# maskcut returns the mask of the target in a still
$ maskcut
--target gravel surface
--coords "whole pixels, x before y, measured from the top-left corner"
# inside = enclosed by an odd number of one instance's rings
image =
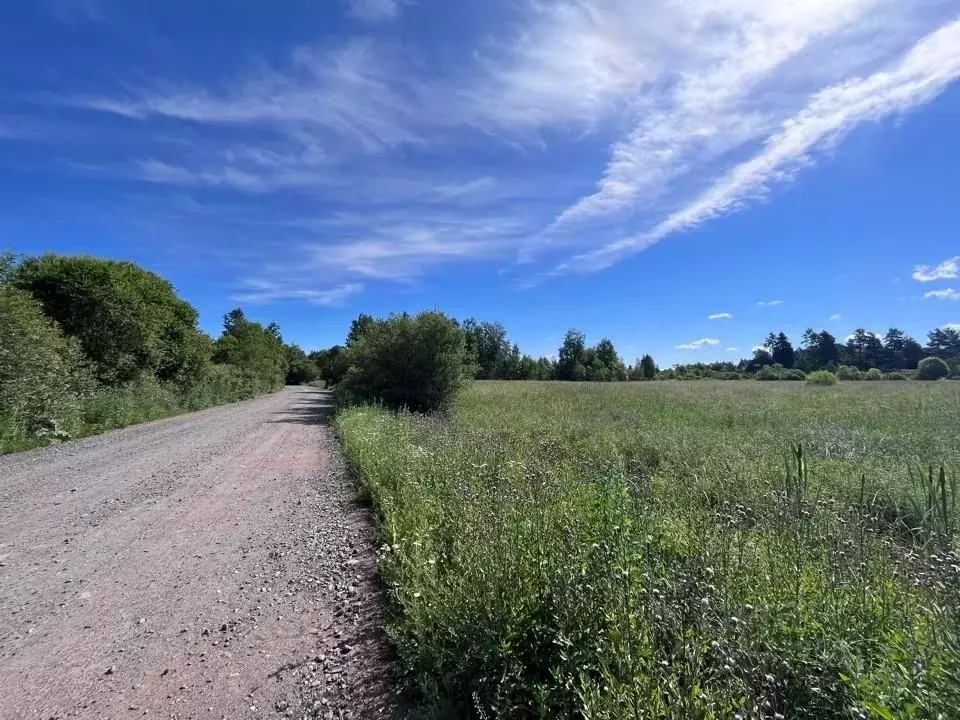
[[[373,577],[375,557],[369,512],[359,506],[331,430],[323,422],[330,403],[328,394],[311,388],[298,388],[246,402],[143,425],[76,442],[0,459],[0,718],[257,718],[261,717],[398,718],[404,714],[395,692],[389,651],[381,634],[382,598]]]

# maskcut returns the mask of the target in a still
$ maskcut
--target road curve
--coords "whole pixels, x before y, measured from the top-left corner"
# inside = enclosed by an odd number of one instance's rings
[[[372,533],[366,511],[358,507],[330,429],[324,423],[330,396],[313,388],[297,388],[249,401],[125,429],[93,438],[0,459],[0,718],[119,718],[398,717],[388,653],[381,634],[381,603],[373,577]]]

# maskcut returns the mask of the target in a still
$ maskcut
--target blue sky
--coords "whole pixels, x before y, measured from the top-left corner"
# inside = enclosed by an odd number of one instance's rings
[[[0,228],[6,245],[20,252],[84,252],[134,260],[165,275],[201,312],[203,327],[216,333],[223,313],[240,303],[253,318],[279,321],[287,339],[310,349],[340,342],[353,316],[438,308],[462,318],[500,319],[526,352],[552,354],[568,327],[580,327],[592,343],[608,335],[628,361],[648,351],[661,363],[745,357],[771,329],[799,335],[806,326],[824,327],[844,338],[855,326],[880,331],[894,324],[922,338],[931,328],[960,322],[960,19],[955,0],[646,0],[458,0],[287,0],[282,3],[224,0],[133,3],[116,0],[41,0],[0,6],[0,42],[7,60],[0,68]]]

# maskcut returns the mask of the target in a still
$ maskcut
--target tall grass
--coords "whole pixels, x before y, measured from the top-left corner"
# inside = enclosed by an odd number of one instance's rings
[[[85,437],[128,426],[253,397],[266,391],[232,365],[210,365],[202,380],[188,386],[171,383],[161,383],[146,375],[132,382],[116,387],[97,386],[93,383],[72,393],[65,393],[55,412],[39,417],[35,413],[9,414],[0,418],[0,454],[27,450],[56,442]],[[46,390],[43,386],[29,389],[35,394]]]
[[[381,570],[397,610],[389,629],[404,667],[435,717],[572,718],[948,718],[960,703],[960,562],[956,550],[956,485],[960,388],[866,384],[825,389],[783,384],[666,383],[609,386],[479,383],[463,398],[450,421],[363,408],[346,411],[337,419],[342,442],[382,520]]]

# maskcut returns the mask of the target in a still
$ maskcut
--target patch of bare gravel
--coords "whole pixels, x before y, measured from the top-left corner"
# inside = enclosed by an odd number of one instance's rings
[[[373,533],[368,512],[359,507],[330,428],[323,423],[329,395],[310,388],[297,388],[255,400],[131,428],[90,439],[0,459],[0,718],[266,718],[270,717],[397,718],[403,715],[394,688],[390,655],[380,630],[383,609],[374,575]]]

